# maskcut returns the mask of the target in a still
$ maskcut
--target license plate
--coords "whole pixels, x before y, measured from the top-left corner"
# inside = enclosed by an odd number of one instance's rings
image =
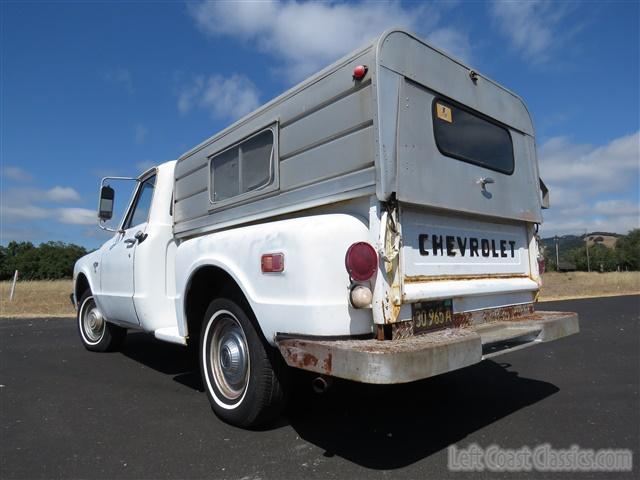
[[[412,304],[412,315],[414,330],[414,335],[437,329],[453,326],[453,321],[452,300],[448,299],[447,300],[426,302],[421,302]]]

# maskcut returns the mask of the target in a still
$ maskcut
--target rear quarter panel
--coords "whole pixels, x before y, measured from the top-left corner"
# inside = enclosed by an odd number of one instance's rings
[[[363,218],[345,214],[326,214],[284,220],[249,226],[204,235],[182,242],[176,252],[176,283],[178,295],[176,302],[180,335],[187,336],[184,299],[190,278],[199,268],[209,265],[220,267],[233,277],[244,293],[267,340],[273,343],[276,332],[309,335],[349,335],[372,333],[372,315],[370,309],[353,310],[348,301],[350,281],[344,265],[344,258],[347,248],[356,241],[370,241],[370,236],[367,221]],[[261,257],[264,253],[285,253],[285,268],[283,273],[261,273]]]

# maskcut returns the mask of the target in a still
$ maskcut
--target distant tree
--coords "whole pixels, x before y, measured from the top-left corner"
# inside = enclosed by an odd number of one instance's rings
[[[15,270],[20,271],[20,278],[26,280],[58,279],[65,278],[71,278],[76,260],[87,253],[85,248],[77,245],[60,242],[51,242],[43,243],[36,247],[30,242],[18,242],[12,241],[5,247],[0,247],[0,280],[6,280],[11,278]]]
[[[624,270],[640,270],[640,229],[633,229],[626,235],[619,237],[615,246],[615,251],[620,268]]]
[[[567,260],[574,264],[577,270],[587,270],[587,260],[586,249],[583,245],[582,247],[573,248],[566,253]]]
[[[549,247],[545,247],[542,251],[545,263],[545,271],[557,271],[557,268],[555,255],[555,251]]]

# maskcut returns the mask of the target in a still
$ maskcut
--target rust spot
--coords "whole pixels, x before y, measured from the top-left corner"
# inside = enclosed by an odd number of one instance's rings
[[[286,348],[285,351],[286,357],[290,359],[291,363],[301,368],[312,366],[316,366],[318,363],[318,359],[313,355],[303,351],[301,349],[305,347],[304,343],[300,342],[299,347],[301,348]]]
[[[514,274],[484,274],[482,275],[453,275],[431,276],[417,275],[419,276],[408,276],[404,278],[404,283],[421,283],[434,281],[453,280],[457,281],[474,280],[501,279],[528,278],[528,275],[524,274],[512,275]]]
[[[462,312],[458,313],[454,313],[453,318],[453,322],[454,328],[461,328],[468,327],[471,323],[472,314],[469,312]]]
[[[318,360],[315,356],[308,353],[304,353],[302,360],[302,365],[305,366],[315,366],[318,364]]]
[[[533,303],[529,303],[529,304],[509,306],[491,309],[482,310],[482,323],[496,322],[501,321],[510,321],[519,320],[523,317],[534,313],[534,308]]]
[[[323,364],[323,368],[325,373],[327,374],[331,374],[332,368],[332,354],[329,352],[326,357]]]
[[[391,325],[391,339],[395,340],[412,337],[414,334],[414,323],[413,320],[397,322]]]

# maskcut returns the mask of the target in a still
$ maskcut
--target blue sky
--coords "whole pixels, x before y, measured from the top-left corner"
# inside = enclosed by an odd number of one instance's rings
[[[601,230],[625,232],[639,224],[639,44],[639,2],[452,2],[414,3],[394,2],[310,3],[287,1],[254,3],[112,2],[4,2],[0,4],[2,72],[1,83],[1,242],[62,240],[96,248],[106,237],[94,226],[98,180],[105,174],[134,175],[149,165],[173,159],[243,115],[392,26],[404,26],[523,96],[534,117],[542,175],[552,191],[552,210],[546,211],[543,235]]]

